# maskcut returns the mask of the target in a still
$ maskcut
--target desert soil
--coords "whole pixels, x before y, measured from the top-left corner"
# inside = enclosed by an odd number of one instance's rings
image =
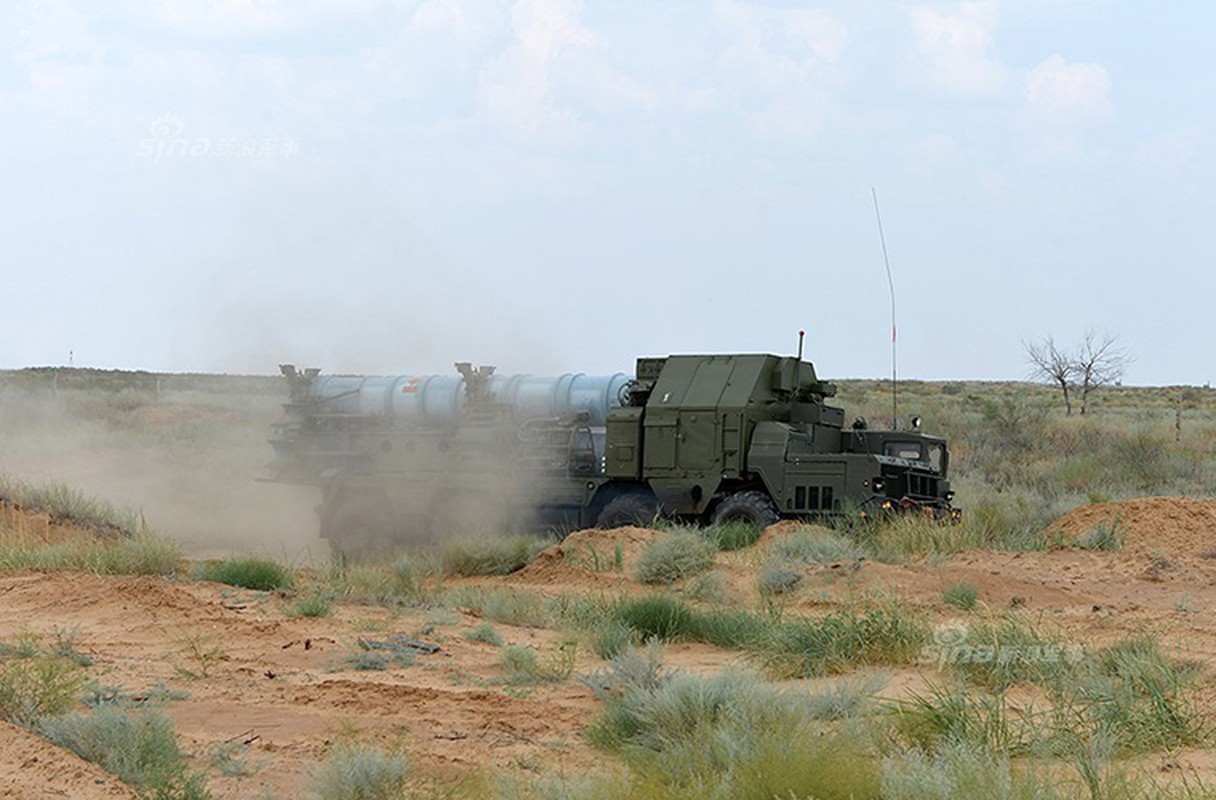
[[[504,685],[496,647],[461,636],[483,620],[467,610],[391,610],[343,602],[327,619],[288,618],[285,596],[187,580],[23,572],[0,575],[0,641],[26,633],[74,632],[77,649],[91,657],[90,677],[140,694],[162,683],[186,696],[166,704],[183,746],[203,769],[217,748],[248,745],[249,763],[259,767],[253,776],[224,776],[212,770],[210,784],[217,797],[303,796],[313,770],[334,741],[350,735],[406,750],[422,772],[442,782],[472,771],[577,774],[604,766],[608,757],[588,747],[579,734],[598,704],[577,680],[523,687]],[[790,604],[805,613],[820,613],[871,590],[892,591],[946,621],[961,613],[942,603],[942,589],[963,580],[981,587],[981,601],[994,609],[1024,607],[1085,645],[1097,645],[1134,633],[1153,633],[1177,654],[1216,667],[1216,502],[1181,498],[1146,498],[1083,507],[1061,517],[1054,526],[1064,539],[1083,535],[1099,523],[1116,521],[1125,545],[1115,553],[1066,548],[1043,552],[969,552],[905,564],[845,563],[821,567]],[[632,561],[657,532],[630,529],[576,532],[514,576],[450,582],[609,597],[625,592],[650,591],[630,579]],[[130,791],[104,772],[18,728],[0,724],[0,797],[134,797]],[[363,641],[384,641],[397,634],[440,644],[438,653],[417,656],[414,665],[359,672],[347,659]],[[788,526],[774,526],[755,547],[719,555],[718,567],[734,600],[755,602],[754,582],[769,543],[788,532]],[[704,645],[670,645],[666,663],[706,674],[729,666],[748,666],[744,655]],[[560,633],[495,623],[506,642],[556,653]],[[919,671],[890,671],[887,695],[924,685]],[[1174,754],[1172,762],[1195,766],[1211,779],[1213,767],[1206,753]],[[579,650],[574,673],[593,672],[604,665],[593,653]],[[71,533],[48,522],[44,531],[26,524],[22,535],[55,538]]]

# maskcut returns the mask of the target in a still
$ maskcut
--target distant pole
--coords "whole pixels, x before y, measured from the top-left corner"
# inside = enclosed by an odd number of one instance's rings
[[[803,355],[805,332],[805,330],[800,330],[799,334],[798,342],[797,359],[800,363]]]
[[[891,313],[891,381],[893,412],[892,429],[898,429],[898,399],[897,376],[897,338],[896,315],[896,300],[892,274],[879,207],[876,189],[872,186],[872,194],[889,289]]]

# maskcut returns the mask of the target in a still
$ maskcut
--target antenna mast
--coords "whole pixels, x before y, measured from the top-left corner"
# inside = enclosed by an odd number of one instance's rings
[[[891,311],[891,383],[893,410],[892,429],[898,429],[898,399],[897,376],[897,346],[896,303],[895,292],[892,275],[879,207],[876,189],[872,186],[872,195],[886,272],[889,290]]]

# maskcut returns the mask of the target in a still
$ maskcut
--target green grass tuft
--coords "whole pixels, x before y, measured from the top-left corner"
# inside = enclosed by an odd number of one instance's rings
[[[943,593],[943,601],[947,604],[968,611],[973,610],[978,602],[979,590],[976,585],[966,582],[958,582],[946,588]]]
[[[287,609],[288,616],[294,617],[313,618],[329,617],[332,613],[334,606],[334,598],[332,594],[327,592],[313,592],[295,600]]]
[[[253,557],[243,557],[233,556],[221,561],[204,563],[197,568],[197,576],[201,579],[259,591],[269,591],[292,588],[294,582],[294,577],[290,569],[271,560]]]
[[[720,551],[733,551],[753,546],[763,533],[762,527],[741,522],[728,522],[709,527],[704,532],[704,536],[714,543]]]

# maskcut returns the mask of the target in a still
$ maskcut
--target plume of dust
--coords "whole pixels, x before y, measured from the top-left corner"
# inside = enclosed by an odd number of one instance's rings
[[[233,378],[223,392],[192,389],[190,380],[164,376],[162,391],[126,388],[118,391],[81,386],[54,391],[44,384],[0,390],[0,473],[27,483],[60,482],[121,507],[139,511],[153,532],[178,540],[189,558],[219,557],[234,553],[263,554],[293,563],[319,562],[328,557],[328,549],[318,536],[315,490],[258,482],[270,457],[267,435],[285,397],[276,392],[277,382]]]

